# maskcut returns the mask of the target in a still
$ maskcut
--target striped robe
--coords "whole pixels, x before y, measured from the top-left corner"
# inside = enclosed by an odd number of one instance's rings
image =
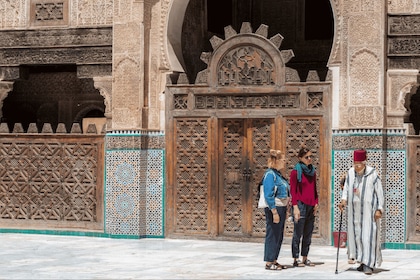
[[[347,174],[342,196],[342,199],[347,201],[348,225],[348,230],[347,234],[348,242],[348,255],[349,259],[355,259],[359,262],[373,268],[382,264],[380,229],[380,219],[375,221],[374,216],[375,210],[380,210],[384,213],[384,196],[381,181],[375,169],[366,165],[365,173],[360,181],[356,179],[354,168],[350,168]]]

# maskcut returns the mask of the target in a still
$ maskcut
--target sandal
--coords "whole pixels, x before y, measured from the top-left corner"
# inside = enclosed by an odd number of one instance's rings
[[[303,267],[306,265],[299,260],[297,260],[293,262],[293,267]]]
[[[304,263],[304,265],[309,266],[315,266],[315,264],[314,264],[308,259],[306,259]]]
[[[281,264],[276,263],[272,263],[270,264],[266,264],[265,267],[266,270],[282,270],[283,266],[279,265]]]
[[[279,263],[273,263],[277,266],[281,268],[279,269],[287,269],[287,266],[286,265],[282,265]]]

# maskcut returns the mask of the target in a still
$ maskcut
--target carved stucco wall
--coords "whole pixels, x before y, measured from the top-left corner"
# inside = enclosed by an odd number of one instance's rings
[[[30,21],[30,10],[34,4],[44,3],[63,3],[66,10],[68,6],[68,19],[67,26],[71,27],[92,26],[112,25],[114,4],[117,8],[120,1],[108,0],[63,0],[59,1],[31,0],[13,0],[11,1],[0,1],[0,29],[22,29],[27,28],[33,24]]]
[[[337,25],[337,34],[336,39],[341,47],[341,53],[342,57],[340,66],[339,83],[339,104],[341,113],[339,116],[339,128],[345,128],[354,127],[358,128],[383,127],[384,112],[382,95],[384,91],[383,82],[384,60],[383,54],[384,46],[384,36],[385,28],[384,5],[383,1],[375,1],[361,0],[359,1],[345,1],[335,2],[335,9],[339,10],[337,22],[342,23]]]
[[[166,81],[165,74],[171,71],[179,71],[182,64],[182,58],[176,55],[176,42],[181,33],[174,28],[182,25],[183,13],[188,1],[172,0],[64,0],[55,2],[68,3],[68,27],[76,27],[110,25],[114,27],[113,58],[112,129],[136,129],[141,128],[164,129],[164,98],[163,91]],[[385,62],[384,57],[386,28],[385,24],[386,6],[389,13],[420,13],[420,0],[392,0],[384,1],[362,0],[331,0],[334,15],[335,33],[334,42],[328,65],[340,68],[333,82],[337,83],[335,97],[340,108],[338,117],[338,128],[364,127],[384,127],[384,97],[394,100],[401,90],[391,91],[385,88]],[[16,0],[14,1],[0,1],[0,29],[23,29],[31,27],[30,16],[31,3],[40,3],[40,0]],[[396,123],[388,124],[394,127]]]
[[[420,32],[418,24],[420,9],[420,0],[389,0],[388,3],[388,54],[389,62],[387,74],[387,126],[400,128],[404,126],[404,121],[408,121],[408,118],[411,113],[409,108],[410,98],[415,92],[418,86],[419,62],[418,63],[419,43],[417,37]]]
[[[338,69],[333,80],[335,90],[333,104],[340,108],[339,113],[333,115],[337,120],[333,120],[334,128],[362,128],[403,127],[404,116],[408,115],[404,107],[395,108],[397,103],[404,103],[404,99],[416,82],[416,71],[411,69],[407,71],[395,71],[385,76],[385,37],[387,31],[385,23],[386,17],[386,7],[385,2],[387,2],[388,13],[403,13],[407,14],[420,12],[420,0],[395,0],[383,1],[361,0],[346,1],[340,0],[330,0],[334,12],[335,34],[333,46],[328,64],[332,69],[336,67]],[[385,100],[387,104],[387,112],[384,108]]]
[[[391,13],[419,13],[420,11],[420,1],[418,0],[388,0],[388,12]]]
[[[28,0],[16,0],[14,1],[0,1],[0,28],[5,29],[25,28],[29,24],[28,15],[29,15],[28,10],[30,6]]]
[[[410,113],[408,109],[405,105],[407,95],[411,93],[412,89],[416,87],[417,83],[418,70],[409,70],[389,69],[387,75],[387,86],[388,84],[387,98],[388,102],[387,107],[387,127],[396,127],[401,128],[404,124],[404,120],[408,115]]]
[[[113,89],[112,128],[117,130],[124,129],[138,129],[142,128],[164,130],[164,112],[163,91],[166,82],[165,75],[168,70],[165,45],[165,34],[169,4],[169,1],[131,1],[125,0],[115,4],[113,28]]]

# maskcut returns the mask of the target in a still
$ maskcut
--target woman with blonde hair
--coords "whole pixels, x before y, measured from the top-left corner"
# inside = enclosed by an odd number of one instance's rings
[[[285,157],[280,150],[275,150],[271,149],[268,161],[268,169],[264,172],[263,183],[264,197],[268,207],[264,208],[266,220],[266,231],[264,253],[265,268],[268,270],[280,270],[286,268],[286,266],[280,265],[277,261],[283,240],[284,230],[287,208],[289,201],[290,194],[288,182],[281,173],[280,170],[285,167]]]

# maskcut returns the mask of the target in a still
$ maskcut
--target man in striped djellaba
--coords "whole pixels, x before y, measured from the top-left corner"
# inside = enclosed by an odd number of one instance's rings
[[[347,205],[347,216],[348,228],[347,232],[348,244],[348,256],[349,260],[354,260],[360,264],[357,270],[369,275],[373,273],[373,269],[380,266],[382,262],[380,230],[380,220],[384,211],[384,197],[382,184],[377,172],[373,167],[366,165],[366,150],[355,150],[353,154],[353,167],[349,169],[346,178],[339,207],[342,212]]]

